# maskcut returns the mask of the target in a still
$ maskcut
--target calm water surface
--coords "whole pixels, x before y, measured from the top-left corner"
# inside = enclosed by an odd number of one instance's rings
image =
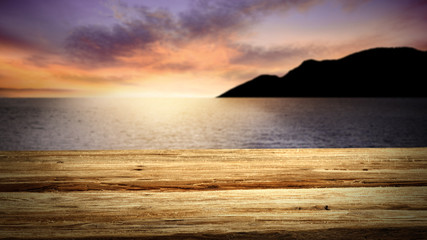
[[[0,99],[0,150],[83,150],[106,149],[188,149],[211,148],[307,148],[352,147],[414,147],[427,146],[427,99],[350,99],[328,98],[225,99],[142,99]]]

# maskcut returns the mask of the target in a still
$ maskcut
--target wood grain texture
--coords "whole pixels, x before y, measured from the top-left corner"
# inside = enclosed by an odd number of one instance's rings
[[[427,239],[427,148],[373,148],[369,149],[283,149],[241,150],[152,150],[130,151],[84,151],[0,152],[0,238],[35,239],[65,239],[69,238],[100,239],[122,238],[157,239],[301,239],[309,238],[322,239],[327,232],[330,236],[326,239],[404,239]]]

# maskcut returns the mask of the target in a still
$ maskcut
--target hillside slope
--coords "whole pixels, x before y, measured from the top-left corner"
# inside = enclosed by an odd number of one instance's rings
[[[337,60],[325,60],[321,61],[311,60],[306,60],[298,67],[288,72],[285,76],[281,77],[269,75],[261,75],[220,95],[219,97],[423,97],[427,95],[424,89],[424,84],[427,80],[427,51],[420,51],[412,48],[404,47],[398,48],[376,48],[358,52]]]

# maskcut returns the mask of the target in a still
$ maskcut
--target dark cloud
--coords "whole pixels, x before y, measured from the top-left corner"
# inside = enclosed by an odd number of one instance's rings
[[[262,15],[274,11],[283,12],[293,8],[304,10],[314,5],[319,3],[321,1],[315,0],[241,0],[237,1],[221,0],[214,1],[204,0],[196,1],[195,8],[201,10],[215,10],[224,11],[224,10],[235,13],[241,14],[247,17],[250,16]]]
[[[11,33],[8,31],[0,28],[0,44],[4,46],[17,48],[21,49],[36,50],[41,49],[41,46],[27,38],[24,38],[15,34]]]
[[[153,55],[151,44],[156,43],[176,47],[180,47],[188,41],[202,37],[211,39],[213,41],[220,38],[229,42],[234,32],[243,30],[251,25],[257,18],[270,11],[283,11],[293,7],[304,8],[316,1],[310,0],[295,1],[291,0],[245,0],[235,1],[221,0],[215,1],[199,0],[193,2],[192,6],[187,10],[177,15],[172,14],[166,10],[154,10],[141,6],[137,7],[133,6],[131,11],[138,13],[133,19],[118,11],[129,11],[130,7],[123,3],[114,9],[116,17],[124,21],[110,28],[106,27],[90,25],[76,28],[66,40],[66,48],[69,55],[74,62],[89,66],[108,66],[120,63],[120,57],[131,56],[135,50],[144,52],[148,55]]]
[[[231,32],[244,29],[252,24],[261,17],[274,11],[279,12],[283,12],[293,8],[297,8],[302,10],[306,9],[319,2],[320,1],[308,0],[301,0],[297,1],[293,0],[241,0],[237,1],[221,0],[216,1],[200,0],[194,2],[191,8],[187,12],[182,12],[179,16],[179,21],[183,29],[193,37],[207,36],[222,36]]]
[[[218,2],[198,1],[192,8],[185,12],[182,12],[179,16],[179,22],[184,32],[192,37],[211,36],[213,35],[220,36],[231,31],[236,29],[236,27],[242,26],[247,19],[242,14],[234,5],[233,7],[223,4],[218,4]],[[236,2],[235,0],[230,2]]]
[[[130,55],[135,49],[146,49],[150,43],[156,41],[156,36],[150,29],[139,22],[134,22],[125,26],[116,24],[112,29],[99,26],[87,26],[76,28],[68,38],[66,44],[66,48],[68,52],[75,61],[80,61],[84,64],[91,64],[95,63],[102,64],[112,64],[116,62],[118,57]]]
[[[172,38],[176,38],[178,35],[177,27],[171,14],[165,10],[151,10],[142,6],[138,7],[132,7],[132,11],[136,14],[136,18],[133,19],[120,14],[116,8],[115,18],[119,18],[123,22],[115,24],[113,27],[95,26],[97,25],[82,26],[74,29],[66,40],[66,49],[71,59],[78,63],[82,63],[91,66],[108,66],[116,64],[120,64],[120,57],[126,57],[131,56],[136,51],[145,53],[148,55],[153,55],[151,44],[158,42],[173,42]],[[123,12],[131,7],[121,3],[120,8]]]

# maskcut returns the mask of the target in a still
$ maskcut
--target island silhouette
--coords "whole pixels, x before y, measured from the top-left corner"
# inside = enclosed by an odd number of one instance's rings
[[[424,85],[427,80],[427,52],[408,47],[400,47],[396,48],[375,48],[357,52],[340,59],[319,61],[311,59],[304,61],[301,65],[290,71],[282,77],[271,75],[261,75],[222,94],[218,97],[222,98],[227,97],[426,97],[427,95]]]

